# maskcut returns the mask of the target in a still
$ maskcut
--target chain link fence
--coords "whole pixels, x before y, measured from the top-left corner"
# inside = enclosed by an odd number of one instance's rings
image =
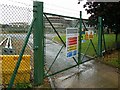
[[[61,16],[52,15],[44,14],[45,30],[45,64],[47,68],[46,73],[47,74],[52,74],[60,71],[64,69],[74,65],[76,64],[73,58],[69,58],[68,60],[66,53],[66,28],[70,27],[74,28],[78,28],[78,25],[75,25],[79,22],[78,21],[77,19],[66,18],[68,17],[65,18]],[[65,75],[69,74],[69,70],[62,73],[63,74],[67,74]],[[75,57],[76,62],[77,61],[77,57]],[[61,76],[61,74],[60,74],[56,76]],[[61,40],[62,38],[62,42]]]
[[[0,26],[0,85],[5,87],[9,84],[11,76],[13,73],[15,67],[24,42],[26,36],[32,20],[32,8],[16,6],[3,4],[0,4],[0,11],[1,15]],[[14,85],[19,86],[20,83],[26,83],[30,84],[30,83],[33,78],[33,43],[33,34],[30,35],[29,41],[25,50],[24,54],[22,58],[22,61],[18,70],[14,83]]]

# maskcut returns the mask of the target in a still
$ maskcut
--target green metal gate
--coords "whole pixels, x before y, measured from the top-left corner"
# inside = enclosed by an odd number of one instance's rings
[[[102,23],[101,25],[102,20],[101,22],[102,18],[100,16],[99,19],[98,21],[100,21],[96,24],[98,24],[98,30],[99,28],[98,32],[99,30],[97,37],[99,36],[98,41],[97,43],[99,44],[95,46],[92,40],[93,39],[91,39],[86,42],[89,42],[84,51],[86,52],[83,52],[85,54],[82,54],[82,43],[81,44],[82,40],[81,38],[82,36],[82,28],[84,28],[81,26],[84,26],[85,30],[86,28],[86,32],[88,30],[85,25],[84,22],[85,21],[89,21],[85,19],[82,19],[82,13],[80,10],[80,18],[66,16],[54,14],[48,13],[44,13],[44,16],[53,30],[54,33],[55,31],[56,37],[58,37],[59,38],[61,47],[56,55],[54,56],[55,58],[51,64],[46,72],[48,73],[45,73],[45,77],[47,77],[55,75],[64,71],[66,71],[72,68],[78,66],[79,68],[79,65],[88,61],[91,60],[95,59],[95,57],[100,56],[101,58],[102,54],[102,44],[101,46],[102,42]],[[74,57],[72,58],[75,63],[74,65],[70,65],[70,67],[63,68],[62,70],[59,70],[55,72],[50,74],[49,71],[50,71],[52,67],[55,63],[60,54],[61,54],[63,48],[64,50],[66,46],[66,43],[63,39],[61,33],[59,32],[59,28],[56,29],[54,25],[54,23],[51,18],[48,17],[52,16],[51,17],[67,18],[71,19],[76,20],[76,24],[74,25],[69,26],[72,27],[78,27],[79,29],[79,40],[78,57],[76,58]],[[93,48],[92,48],[95,53],[93,57],[88,57],[90,58],[84,61],[82,61],[86,55],[90,46],[90,44],[91,44]],[[64,27],[64,31],[65,33],[65,29]],[[53,48],[54,50],[54,45]],[[98,47],[98,52],[97,50]],[[51,21],[49,20],[51,19]],[[62,23],[64,23],[63,21]]]

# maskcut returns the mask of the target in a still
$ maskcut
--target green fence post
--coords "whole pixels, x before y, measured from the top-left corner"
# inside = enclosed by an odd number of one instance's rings
[[[34,1],[33,4],[34,5],[33,8],[33,17],[37,19],[36,20],[34,24],[33,34],[34,42],[34,85],[41,85],[43,83],[44,77],[44,32],[43,28],[44,30],[43,21],[43,2]]]
[[[80,11],[80,22],[79,35],[79,39],[78,48],[79,46],[78,51],[78,64],[82,63],[81,62],[81,38],[82,32],[81,34],[82,30],[82,11]]]
[[[98,21],[99,25],[98,26],[98,56],[101,57],[102,55],[102,17],[98,17]]]
[[[103,38],[104,50],[106,51],[107,50],[106,45],[105,37],[104,34],[104,30],[102,31],[103,33],[102,34]]]

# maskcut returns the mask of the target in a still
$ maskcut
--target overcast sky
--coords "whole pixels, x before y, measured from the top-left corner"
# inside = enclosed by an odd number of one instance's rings
[[[77,17],[79,17],[79,11],[82,11],[83,13],[83,18],[88,18],[89,14],[88,16],[85,10],[84,11],[83,5],[85,4],[86,0],[84,0],[79,4],[78,5],[78,0],[37,0],[35,1],[40,1],[44,2],[44,12],[47,12],[59,14],[72,16]],[[0,3],[9,4],[20,6],[27,6],[27,5],[32,7],[33,0],[0,0]]]

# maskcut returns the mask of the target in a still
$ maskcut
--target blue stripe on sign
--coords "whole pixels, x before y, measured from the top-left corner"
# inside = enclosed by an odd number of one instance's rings
[[[68,52],[67,55],[67,57],[71,57],[72,56],[72,52]]]
[[[73,50],[73,55],[77,55],[77,50],[75,50],[74,52]]]

